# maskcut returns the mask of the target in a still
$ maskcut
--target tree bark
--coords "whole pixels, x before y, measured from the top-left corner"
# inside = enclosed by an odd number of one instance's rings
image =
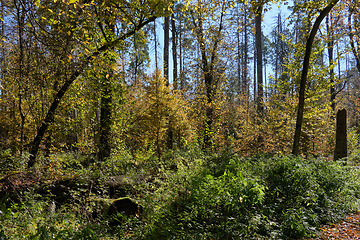
[[[114,47],[126,39],[134,34],[138,31],[144,26],[156,19],[156,16],[152,16],[145,20],[140,22],[134,29],[122,35],[116,39],[110,42],[105,43],[105,44],[86,57],[83,61],[73,72],[66,80],[63,85],[56,94],[44,119],[35,137],[30,146],[30,155],[28,163],[28,168],[33,167],[36,162],[40,144],[48,128],[54,121],[55,113],[60,102],[63,97],[71,85],[89,66],[93,59],[100,55],[102,53]]]
[[[178,73],[177,54],[177,35],[176,24],[174,14],[172,14],[171,17],[172,38],[172,47],[173,65],[173,89],[176,90],[178,89]]]
[[[102,77],[101,89],[100,112],[100,131],[98,151],[98,161],[102,161],[109,157],[111,153],[111,128],[112,122],[111,118],[112,114],[112,84],[113,70],[109,70],[109,73]]]
[[[166,80],[167,86],[169,86],[169,24],[169,17],[165,17],[164,24],[164,56],[163,63],[164,77]]]
[[[241,73],[242,73],[241,69],[242,65],[242,56],[243,52],[241,48],[240,35],[240,27],[239,29],[240,23],[240,6],[239,8],[240,3],[238,1],[237,6],[237,21],[238,29],[236,30],[237,46],[237,89],[236,89],[238,96],[240,96],[242,92]]]
[[[164,77],[166,81],[166,86],[170,87],[169,76],[169,55],[170,35],[170,17],[165,17],[164,24],[164,56],[163,63]],[[172,121],[171,116],[168,116],[169,122],[168,121],[167,132],[167,139],[166,144],[168,149],[172,149],[173,147],[173,136]],[[160,159],[160,155],[159,153],[159,157]],[[158,144],[160,144],[159,141]]]
[[[5,46],[2,43],[0,46],[1,51],[0,62],[0,80],[2,83],[5,79],[6,60]],[[0,9],[0,18],[4,20],[5,14],[4,0],[1,0],[0,3],[1,4]],[[0,32],[0,36],[1,38],[5,38],[5,22],[3,21],[1,21]],[[4,98],[5,96],[4,89],[1,89],[0,94],[0,98],[2,99],[6,99]],[[2,111],[6,109],[6,108],[2,103],[0,106],[0,111]],[[1,126],[0,128],[1,130]]]
[[[248,77],[248,38],[247,13],[247,8],[245,2],[244,4],[244,46],[243,53],[244,57],[243,68],[242,90],[243,93],[246,97],[246,103],[248,106],[249,98],[249,89],[247,75]]]
[[[306,43],[306,47],[301,78],[300,81],[299,97],[298,104],[297,116],[295,132],[293,145],[292,154],[297,155],[299,154],[300,142],[301,129],[302,125],[304,108],[305,98],[305,91],[307,80],[307,76],[310,64],[310,60],[313,42],[316,35],[316,33],[319,28],[322,21],[336,4],[340,0],[332,0],[327,7],[325,7],[317,18],[313,26],[309,36]]]
[[[334,161],[347,157],[347,122],[346,109],[342,109],[337,112],[336,119],[336,142],[334,154]]]
[[[112,88],[112,81],[114,74],[113,66],[116,62],[116,59],[108,54],[107,53],[105,62],[110,63],[108,69],[104,73],[101,80],[101,89],[100,112],[100,133],[98,149],[98,160],[103,161],[111,155],[111,143],[112,107],[112,102],[113,97]],[[99,23],[100,26],[104,35],[105,41],[109,42],[114,39],[115,33],[115,23],[109,20],[105,21],[105,26],[108,30],[109,34],[106,33],[103,29],[101,23]],[[111,16],[111,12],[106,12],[106,16]],[[113,52],[115,49],[113,46],[111,49]]]
[[[329,73],[330,75],[330,101],[333,112],[335,112],[335,106],[336,108],[335,101],[335,76],[334,69],[330,66],[333,65],[333,52],[334,46],[333,33],[333,29],[332,24],[329,18],[330,15],[329,14],[326,18],[326,24],[328,35],[330,39],[327,44],[328,53],[328,57],[330,69]]]
[[[253,93],[254,97],[253,98],[255,103],[257,99],[257,53],[256,53],[257,51],[255,46],[254,50],[254,54],[253,58],[254,63],[253,67],[254,65],[253,76],[254,80],[253,85]],[[255,36],[253,36],[253,44],[256,45],[255,42],[256,42],[255,40]]]
[[[358,48],[359,44],[358,40],[356,43],[357,43],[356,47],[355,44],[354,35],[352,31],[351,17],[352,17],[354,13],[354,10],[351,6],[350,11],[350,13],[348,17],[349,31],[350,44],[352,52],[356,61],[356,66],[359,73],[360,73],[360,59],[359,50]],[[355,25],[354,23],[355,26],[358,25],[357,17],[356,16],[354,17]]]
[[[154,32],[154,50],[155,64],[156,76],[157,78],[158,68],[158,58],[157,47],[158,43],[157,39],[156,24],[156,20],[154,20],[153,30]]]
[[[263,6],[259,5],[256,9],[255,14],[255,40],[256,52],[257,74],[257,93],[258,91],[256,103],[257,103],[257,110],[260,115],[264,112],[264,100],[263,71],[262,40],[262,31],[261,27],[262,17]]]
[[[180,90],[185,90],[185,84],[184,67],[184,60],[183,56],[184,56],[183,52],[183,48],[182,33],[183,29],[181,28],[182,24],[182,16],[183,15],[179,14],[179,21],[180,21],[179,25],[180,27],[178,31],[179,35],[179,66],[180,74],[179,78],[180,84]]]
[[[22,5],[15,1],[16,12],[16,16],[18,32],[18,36],[19,40],[18,45],[19,49],[18,68],[18,88],[19,86],[18,93],[18,108],[20,116],[20,155],[22,155],[23,151],[24,139],[25,137],[24,130],[26,118],[22,107],[23,101],[23,96],[25,92],[22,82],[25,79],[24,74],[24,62],[25,58],[24,49],[24,38],[25,16],[25,10],[24,10]]]

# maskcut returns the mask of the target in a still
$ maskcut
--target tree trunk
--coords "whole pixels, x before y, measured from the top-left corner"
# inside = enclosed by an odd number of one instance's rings
[[[0,63],[0,80],[2,83],[5,79],[6,59],[6,57],[5,47],[2,43],[0,46],[1,50]],[[5,40],[5,22],[3,21],[1,21],[0,32],[0,38],[2,39],[4,38]],[[4,2],[4,0],[1,0],[0,3],[1,4],[0,9],[0,18],[3,19],[4,19],[5,15]],[[1,99],[5,99],[5,93],[4,89],[1,89],[0,93],[0,97]],[[0,106],[0,111],[2,111],[6,110],[6,104],[1,103]],[[2,140],[4,136],[4,135],[0,137],[0,140]],[[1,126],[0,129],[2,128]]]
[[[354,34],[353,34],[351,17],[353,16],[354,12],[354,7],[351,7],[350,9],[350,13],[348,17],[349,35],[350,40],[350,44],[352,51],[353,54],[356,61],[356,66],[359,73],[360,73],[360,58],[358,46],[359,46],[359,42],[357,41],[356,40],[357,45],[355,46]],[[354,16],[354,23],[355,27],[358,25],[357,16]]]
[[[300,143],[301,129],[302,125],[304,108],[305,98],[305,91],[307,80],[307,76],[309,68],[312,48],[313,43],[316,33],[319,28],[322,21],[331,10],[336,4],[340,0],[332,0],[328,6],[323,10],[321,12],[314,24],[311,31],[306,43],[306,47],[301,78],[300,81],[299,97],[297,115],[296,126],[293,145],[292,154],[297,155],[299,154]]]
[[[15,1],[17,23],[19,43],[18,41],[18,45],[19,49],[18,68],[18,88],[19,86],[18,93],[18,108],[20,116],[20,154],[21,156],[23,152],[24,138],[24,130],[26,118],[25,114],[24,114],[22,106],[23,102],[22,102],[25,91],[23,82],[25,78],[24,73],[24,57],[25,59],[24,50],[24,38],[25,16],[25,11],[22,6],[22,5]]]
[[[112,102],[113,97],[112,88],[112,81],[114,74],[113,67],[117,60],[113,57],[109,56],[111,54],[105,54],[106,60],[105,58],[106,63],[109,63],[109,67],[104,73],[101,80],[101,89],[100,112],[100,134],[99,138],[98,155],[98,160],[103,161],[111,155],[111,143],[112,109]],[[115,23],[106,20],[105,26],[109,29],[110,36],[103,36],[108,42],[114,39],[115,33]],[[116,49],[112,46],[111,50],[113,51]],[[136,45],[136,38],[134,43]],[[106,14],[110,16],[110,13]]]
[[[247,15],[247,11],[246,4],[244,4],[244,46],[243,53],[244,57],[243,68],[242,90],[244,95],[246,96],[246,103],[247,105],[249,101],[248,97],[249,98],[248,79],[247,80],[248,72],[248,42]]]
[[[137,38],[135,33],[133,37],[133,42],[135,54],[134,67],[134,82],[136,86],[138,82],[138,69],[140,65],[139,62],[139,57],[137,43]]]
[[[157,78],[158,66],[158,59],[157,46],[158,44],[157,39],[156,24],[156,20],[154,20],[153,30],[154,32],[154,44],[155,64],[156,76]]]
[[[102,161],[109,157],[111,153],[111,128],[112,122],[111,118],[112,114],[112,84],[113,70],[109,68],[109,73],[102,77],[101,83],[101,87],[100,114],[100,131],[98,151],[98,161]]]
[[[179,34],[179,60],[180,78],[180,90],[182,90],[182,92],[185,88],[185,80],[184,76],[183,61],[184,61],[183,58],[182,37],[182,27],[181,29],[182,23],[182,17],[180,14],[179,21],[180,19],[179,27],[180,25]]]
[[[238,27],[236,31],[237,45],[237,84],[237,89],[235,89],[239,97],[241,95],[242,91],[242,81],[241,75],[242,71],[241,67],[242,61],[242,54],[243,52],[241,48],[240,35],[240,6],[239,8],[240,3],[238,1],[237,6],[237,25]]]
[[[173,89],[176,90],[178,89],[178,73],[177,54],[177,35],[176,24],[174,14],[171,15],[172,34],[172,47],[173,65]]]
[[[169,35],[170,25],[170,17],[165,17],[164,24],[164,56],[163,63],[164,73],[164,77],[166,81],[166,86],[170,87],[169,78],[169,51],[170,39]],[[168,116],[169,120],[167,128],[167,146],[168,150],[173,148],[173,133],[171,116]]]
[[[262,17],[262,9],[263,11],[262,5],[261,5],[257,7],[255,14],[255,41],[256,51],[257,73],[257,89],[258,91],[256,103],[257,105],[257,110],[260,115],[264,112],[264,102],[263,77],[263,67],[262,46],[262,31],[261,27]]]
[[[336,119],[336,142],[334,154],[334,161],[347,157],[347,118],[346,109],[342,109],[337,112]]]
[[[164,24],[164,57],[163,62],[164,78],[165,78],[167,82],[167,86],[169,86],[169,19],[170,19],[169,17],[165,17]]]
[[[254,97],[253,98],[255,103],[257,99],[257,52],[256,54],[257,50],[255,46],[254,51],[254,57],[253,55],[254,66],[253,79],[254,77],[253,88],[253,93]],[[255,35],[253,41],[254,47],[255,45]]]
[[[334,46],[333,33],[333,29],[331,21],[329,20],[330,16],[329,14],[326,18],[326,24],[328,35],[330,39],[327,44],[328,53],[328,57],[330,69],[329,73],[330,75],[330,101],[333,112],[335,112],[335,106],[336,108],[335,101],[335,76],[334,69],[330,66],[333,65],[333,52]]]

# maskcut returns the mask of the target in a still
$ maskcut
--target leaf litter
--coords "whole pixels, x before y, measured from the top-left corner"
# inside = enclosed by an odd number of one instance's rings
[[[333,240],[337,239],[352,240],[360,240],[360,212],[356,212],[358,213],[351,214],[346,217],[342,222],[335,224],[328,225],[321,227],[321,232],[317,238],[309,239],[310,240]]]

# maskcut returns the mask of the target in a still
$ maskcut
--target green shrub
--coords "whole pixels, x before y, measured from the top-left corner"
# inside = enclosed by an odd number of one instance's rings
[[[360,172],[356,166],[345,165],[344,162],[331,162],[319,160],[306,160],[292,156],[282,157],[261,155],[248,158],[241,158],[230,152],[208,155],[194,147],[189,150],[164,153],[162,159],[147,154],[139,158],[132,156],[126,152],[115,154],[104,162],[87,164],[87,156],[68,153],[42,158],[37,167],[44,170],[42,178],[52,177],[78,176],[80,186],[92,180],[95,185],[91,185],[91,189],[81,187],[70,190],[72,204],[64,204],[50,215],[46,209],[51,199],[26,190],[19,195],[19,202],[3,204],[0,215],[0,239],[98,239],[102,237],[108,239],[263,239],[297,239],[311,237],[320,224],[336,221],[350,211],[358,209],[360,196]],[[106,192],[101,184],[108,176],[119,174],[150,174],[149,180],[133,185],[132,195],[145,207],[141,220],[136,217],[122,218],[121,225],[114,225],[111,218],[95,217],[91,214],[94,207],[88,197],[103,197]],[[4,159],[20,166],[24,165],[19,159],[6,152],[2,152]]]
[[[152,196],[149,202],[148,218],[152,218],[147,227],[146,239],[283,239],[298,239],[312,236],[316,228],[326,222],[337,220],[356,205],[359,196],[357,188],[359,184],[355,174],[359,175],[357,170],[352,171],[341,163],[329,162],[318,160],[306,160],[294,157],[264,157],[240,159],[234,156],[226,155],[206,157],[199,162],[179,171]],[[218,163],[220,168],[215,169]]]
[[[265,191],[265,187],[257,179],[244,179],[240,172],[235,173],[229,172],[225,172],[222,176],[216,177],[209,175],[194,177],[187,188],[187,192],[180,195],[170,204],[169,208],[165,211],[157,224],[162,224],[156,228],[155,235],[151,237],[155,239],[160,237],[164,238],[168,232],[167,226],[177,226],[177,229],[172,229],[171,234],[176,234],[176,236],[184,239],[197,238],[202,238],[201,234],[206,233],[207,237],[218,239],[225,237],[229,238],[237,236],[248,236],[253,228],[257,228],[260,222],[254,220],[259,208],[263,202]]]
[[[25,168],[30,155],[28,154],[30,153],[25,152],[21,155],[13,155],[11,149],[6,149],[4,150],[0,150],[0,173],[7,173],[10,171],[15,171],[24,170]]]

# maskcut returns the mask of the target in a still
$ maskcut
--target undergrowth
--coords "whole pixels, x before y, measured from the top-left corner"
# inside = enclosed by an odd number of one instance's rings
[[[52,180],[78,177],[82,181],[77,185],[82,186],[90,180],[99,185],[86,189],[70,190],[66,197],[71,199],[62,205],[56,203],[56,209],[50,209],[55,199],[35,192],[36,184],[32,188],[28,185],[16,194],[17,198],[8,200],[8,194],[2,194],[0,201],[0,239],[299,239],[313,236],[322,224],[339,221],[346,213],[358,210],[360,195],[360,174],[357,166],[351,166],[345,162],[334,162],[317,159],[306,159],[290,156],[257,156],[249,158],[243,158],[229,152],[220,154],[208,155],[194,148],[187,151],[168,152],[160,161],[151,155],[144,156],[140,159],[126,153],[115,155],[107,161],[99,164],[93,156],[84,156],[80,154],[58,154],[42,159],[34,171],[44,179]],[[109,197],[102,183],[111,176],[123,174],[140,174],[150,174],[151,181],[135,184],[132,188],[131,197],[136,198],[144,208],[142,216],[113,216],[123,220],[118,225],[109,217],[94,215],[97,210],[91,199]],[[17,159],[6,152],[0,154],[5,162],[2,176],[15,166],[24,171],[24,157]]]
[[[246,158],[216,156],[200,160],[189,167],[182,168],[161,188],[153,194],[148,196],[150,207],[147,218],[148,222],[146,239],[298,239],[312,236],[321,224],[339,221],[347,212],[358,209],[360,196],[359,172],[356,167],[344,166],[344,162],[332,162],[313,159],[309,160],[293,157],[268,157]],[[224,161],[221,165],[212,163],[218,161]]]

